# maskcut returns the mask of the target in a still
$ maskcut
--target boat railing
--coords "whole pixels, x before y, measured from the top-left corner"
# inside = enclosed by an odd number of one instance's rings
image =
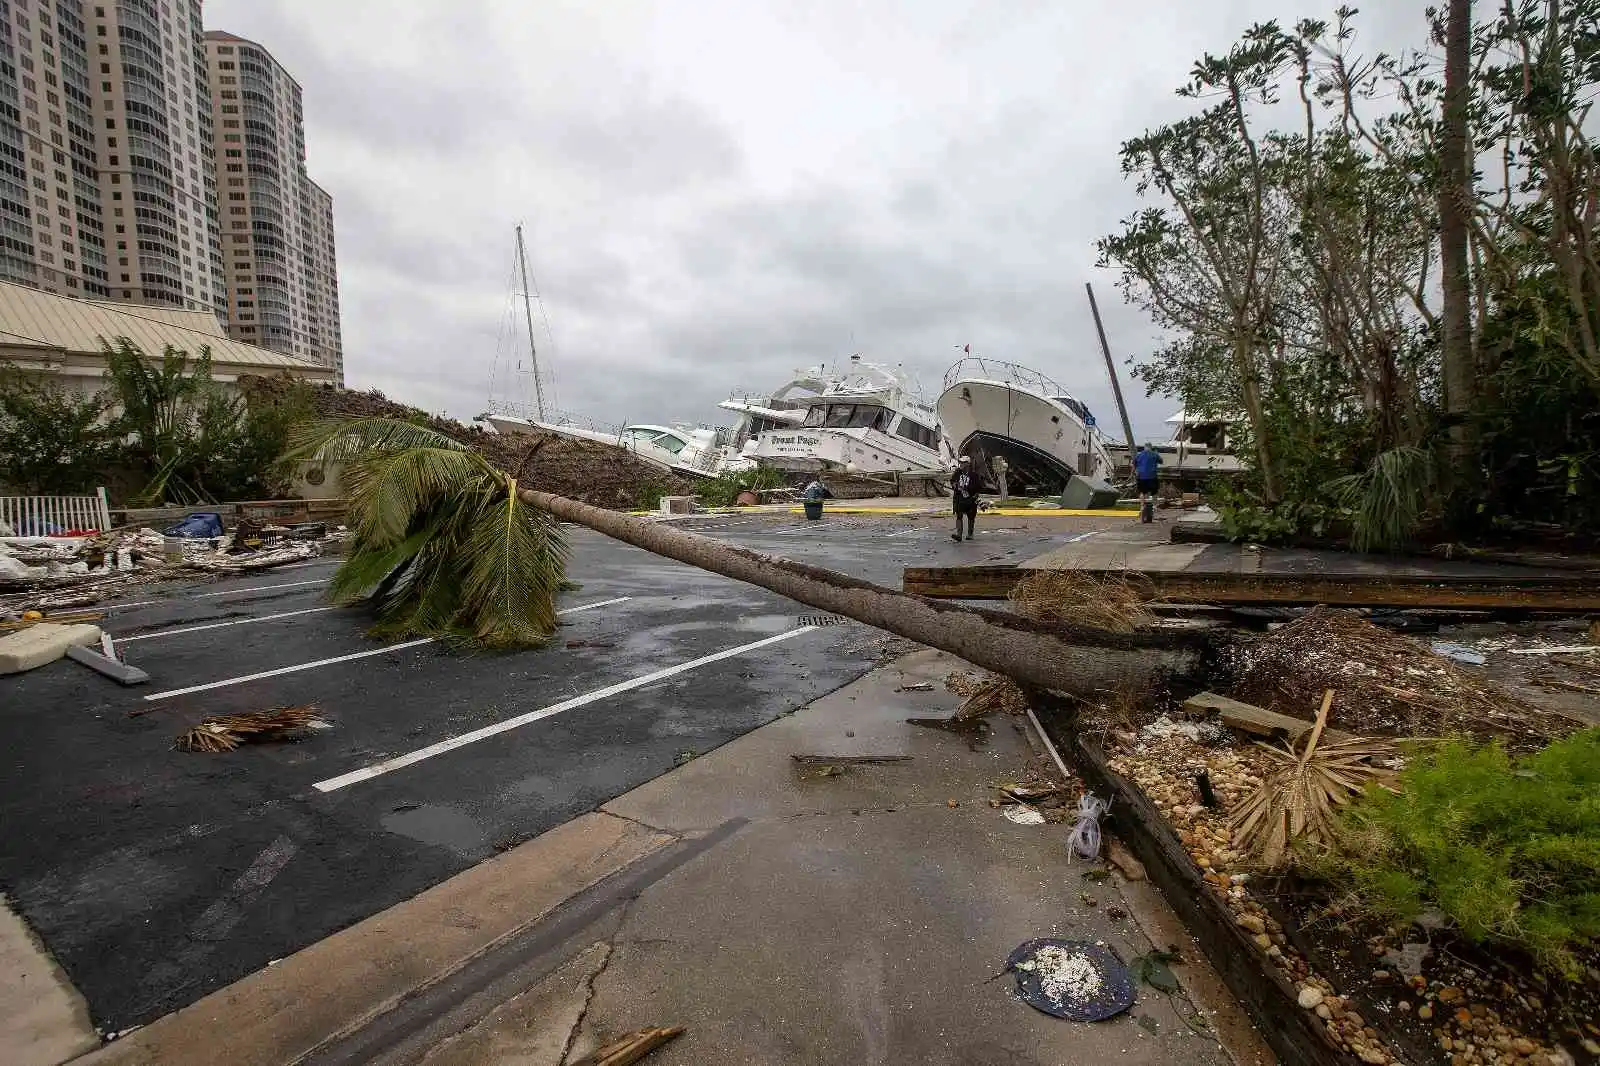
[[[978,378],[1010,384],[1028,391],[1051,397],[1069,396],[1070,392],[1057,382],[1034,370],[1018,364],[973,356],[969,356],[960,360],[949,369],[944,376],[943,389],[948,390],[958,381],[965,378]]]

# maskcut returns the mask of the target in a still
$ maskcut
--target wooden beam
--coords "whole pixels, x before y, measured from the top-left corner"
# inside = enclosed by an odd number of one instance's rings
[[[1083,568],[1077,572],[1094,577],[1123,574],[1131,581],[1147,587],[1154,600],[1227,606],[1332,606],[1458,610],[1600,612],[1600,577],[1473,577],[1378,574],[1299,574],[1174,571],[1148,572]],[[1026,574],[1040,572],[1007,567],[906,568],[903,579],[904,592],[933,598],[1004,599]]]
[[[1269,739],[1284,739],[1296,744],[1300,737],[1314,728],[1314,722],[1284,715],[1210,692],[1202,692],[1185,700],[1182,707],[1197,718],[1218,714],[1223,724],[1231,728]],[[1324,732],[1329,739],[1341,739],[1347,735],[1330,729]]]

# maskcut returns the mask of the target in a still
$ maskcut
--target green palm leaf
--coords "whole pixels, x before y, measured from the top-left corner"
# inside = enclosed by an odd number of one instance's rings
[[[556,630],[554,598],[563,587],[567,547],[558,520],[515,499],[515,482],[466,446],[427,428],[380,418],[313,424],[299,435],[288,458],[343,464],[353,538],[348,555],[329,586],[334,602],[370,604],[376,619],[373,633],[389,636],[423,635],[452,638],[488,647],[541,646]]]

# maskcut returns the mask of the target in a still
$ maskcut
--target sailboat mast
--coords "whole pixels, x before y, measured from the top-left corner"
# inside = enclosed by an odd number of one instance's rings
[[[544,421],[546,417],[535,343],[533,320],[531,310],[531,298],[522,225],[516,227],[517,251],[523,289],[524,304],[535,392],[536,406],[539,421]]]

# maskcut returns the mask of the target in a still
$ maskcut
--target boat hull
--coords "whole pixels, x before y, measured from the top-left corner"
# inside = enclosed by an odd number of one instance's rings
[[[798,428],[793,430],[774,430],[762,433],[745,453],[761,465],[787,471],[814,472],[825,470],[845,470],[865,474],[884,474],[939,469],[940,463],[937,455],[912,443],[875,430],[853,430]]]
[[[1004,382],[975,379],[956,380],[938,400],[940,422],[960,453],[970,455],[982,490],[992,492],[999,490],[993,461],[1003,456],[1008,466],[1007,490],[1011,495],[1058,495],[1074,474],[1103,479],[1111,477],[1112,463],[1098,434],[1064,405]]]

